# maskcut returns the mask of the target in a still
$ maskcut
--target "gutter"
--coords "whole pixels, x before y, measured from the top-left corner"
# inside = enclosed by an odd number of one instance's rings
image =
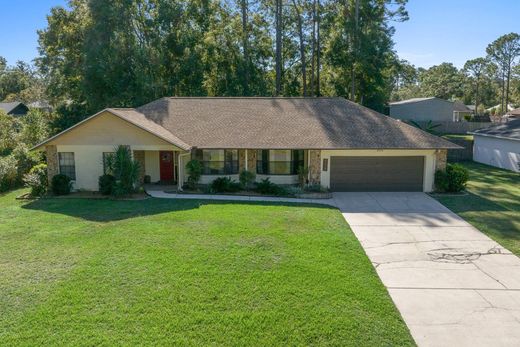
[[[478,133],[474,132],[469,132],[467,133],[476,136],[478,136],[494,138],[509,140],[516,141],[520,141],[520,138],[515,138],[503,136],[487,134]]]
[[[182,166],[182,158],[188,155],[191,155],[191,152],[187,151],[189,152],[179,154],[178,159],[178,175],[179,175],[177,184],[178,186],[177,190],[181,192],[183,191],[182,187],[184,184],[184,166]],[[194,146],[193,149],[195,148]]]

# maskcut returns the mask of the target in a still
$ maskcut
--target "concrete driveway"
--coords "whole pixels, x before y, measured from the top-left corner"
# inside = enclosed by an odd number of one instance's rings
[[[432,198],[423,193],[334,193],[335,202],[361,243],[419,346],[520,346],[520,259],[483,234]]]

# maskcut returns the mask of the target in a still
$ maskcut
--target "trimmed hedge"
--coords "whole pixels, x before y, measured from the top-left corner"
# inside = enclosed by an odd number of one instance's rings
[[[438,191],[445,192],[460,192],[465,190],[466,186],[469,176],[468,170],[464,167],[458,164],[447,164],[446,171],[437,171],[435,175],[435,184]]]
[[[54,194],[57,195],[66,195],[70,193],[71,191],[71,185],[72,187],[71,179],[67,176],[62,174],[58,174],[54,176],[53,177],[51,183],[51,188]]]

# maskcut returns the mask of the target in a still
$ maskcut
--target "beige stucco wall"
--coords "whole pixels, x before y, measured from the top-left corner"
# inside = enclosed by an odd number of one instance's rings
[[[145,160],[146,166],[145,171],[145,175],[149,175],[151,179],[151,182],[158,182],[160,179],[160,156],[159,151],[145,151]]]
[[[321,153],[321,165],[323,165],[323,159],[328,159],[329,166],[327,171],[321,171],[321,184],[326,187],[330,187],[330,168],[331,162],[330,158],[333,156],[425,156],[424,181],[423,179],[424,185],[423,189],[426,193],[432,191],[434,186],[435,164],[435,150],[323,150]]]
[[[73,183],[73,189],[98,190],[98,177],[103,174],[102,152],[113,152],[115,147],[120,144],[129,145],[132,151],[145,151],[145,174],[151,176],[152,183],[160,180],[159,154],[161,150],[173,151],[180,150],[171,144],[140,128],[108,112],[104,112],[51,141],[46,145],[56,145],[57,152],[74,152],[77,179]]]
[[[133,150],[180,150],[166,141],[106,111],[74,128],[51,141],[46,145],[84,145],[88,146],[105,145],[109,145],[113,147],[120,144],[131,145]]]

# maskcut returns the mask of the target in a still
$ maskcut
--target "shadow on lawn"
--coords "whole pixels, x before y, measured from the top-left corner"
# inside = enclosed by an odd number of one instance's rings
[[[152,199],[134,201],[79,199],[54,199],[51,198],[32,201],[22,206],[23,209],[43,211],[50,213],[61,214],[96,222],[107,222],[124,220],[143,216],[154,215],[169,212],[181,211],[197,209],[205,205],[245,205],[268,206],[286,206],[290,207],[303,206],[328,209],[335,209],[335,207],[325,205],[275,202],[222,201],[212,200],[196,200]]]
[[[440,197],[438,200],[451,210],[460,215],[469,222],[473,224],[482,231],[510,240],[520,240],[520,228],[517,226],[520,224],[518,212],[475,194],[469,193],[463,196]]]

